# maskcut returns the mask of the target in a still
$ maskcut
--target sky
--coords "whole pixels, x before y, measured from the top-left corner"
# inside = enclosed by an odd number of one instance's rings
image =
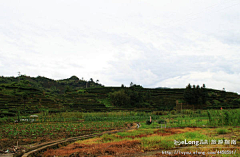
[[[65,0],[43,0],[39,1],[25,0],[0,0],[0,76],[18,76],[18,72],[31,77],[44,76],[55,80],[68,78],[74,75],[85,80],[93,79],[106,86],[129,86],[131,82],[147,88],[163,87],[176,88],[184,88],[189,84],[201,85],[205,84],[207,88],[212,88],[220,90],[224,88],[228,91],[240,93],[240,1],[236,0],[180,0]]]

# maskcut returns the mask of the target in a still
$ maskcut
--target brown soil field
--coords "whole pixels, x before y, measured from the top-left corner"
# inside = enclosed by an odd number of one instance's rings
[[[117,142],[97,143],[95,142],[100,140],[100,138],[84,140],[84,142],[78,143],[76,142],[67,146],[57,149],[50,149],[44,152],[43,156],[50,157],[55,155],[56,156],[99,156],[103,157],[112,156],[141,156],[148,153],[142,151],[141,148],[141,142],[138,140],[134,140],[135,139],[143,137],[147,137],[159,135],[164,136],[169,136],[175,134],[183,133],[185,132],[201,130],[201,128],[168,128],[170,129],[165,129],[164,133],[159,130],[158,130],[151,134],[145,135],[144,134],[133,136],[127,136],[125,137],[133,139],[133,140],[125,140]],[[124,137],[117,136],[121,139]],[[152,155],[157,155],[157,151],[156,153]]]

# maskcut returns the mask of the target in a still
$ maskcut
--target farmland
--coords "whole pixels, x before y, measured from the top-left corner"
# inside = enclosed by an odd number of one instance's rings
[[[122,156],[126,155],[133,156],[142,156],[147,155],[163,156],[173,152],[172,149],[178,148],[178,153],[183,152],[202,152],[206,153],[215,152],[217,156],[227,152],[232,156],[238,156],[240,152],[239,146],[240,138],[240,133],[239,122],[232,119],[228,120],[226,116],[228,112],[233,116],[239,116],[239,110],[219,111],[215,110],[198,112],[193,114],[192,111],[186,110],[184,114],[176,114],[158,115],[152,116],[153,121],[151,125],[147,125],[139,116],[138,122],[141,122],[141,127],[138,129],[118,133],[109,135],[106,134],[92,139],[78,141],[65,147],[62,147],[58,149],[50,149],[44,153],[44,156],[62,155],[69,156],[74,154],[76,156],[104,156],[108,155],[113,156]],[[184,144],[180,145],[175,145],[175,141],[184,141],[185,138],[188,141],[197,141],[206,140],[210,142],[206,145],[201,145],[197,148],[196,145],[188,145]],[[163,119],[167,121],[166,127],[165,129],[165,124],[159,124],[158,121]],[[223,141],[221,144],[215,143],[209,143],[215,141]],[[223,142],[225,141],[229,141],[229,145]],[[211,121],[211,117],[215,119],[215,121]],[[204,154],[208,156],[213,156],[210,154]],[[155,115],[152,112],[151,115]],[[209,117],[209,114],[213,116]],[[164,151],[167,154],[163,154]]]
[[[26,122],[5,124],[1,125],[0,134],[0,148],[6,148],[16,144],[18,141],[18,144],[23,145],[30,144],[38,142],[44,142],[59,139],[77,136],[94,133],[101,132],[108,130],[117,129],[123,127],[125,123],[124,121],[94,121],[94,116],[89,116],[89,114],[75,113],[64,113],[60,115],[65,116],[66,117],[59,117],[59,114],[55,114],[49,115],[39,116],[39,119],[33,122],[28,121]],[[85,117],[85,121],[82,117],[83,114]]]
[[[109,135],[104,135],[100,137],[95,138],[76,142],[65,147],[62,147],[58,149],[49,149],[48,151],[44,152],[44,156],[62,155],[69,156],[73,154],[81,156],[107,156],[105,155],[114,156],[122,156],[126,155],[133,156],[142,156],[151,154],[157,156],[164,156],[162,152],[172,152],[173,154],[173,149],[183,152],[187,150],[190,152],[195,152],[196,150],[199,152],[205,152],[227,150],[237,152],[233,155],[238,156],[239,150],[235,145],[229,145],[224,149],[219,149],[219,146],[222,147],[225,145],[217,145],[219,144],[211,145],[200,145],[197,149],[195,145],[181,145],[182,148],[175,149],[179,146],[174,145],[174,140],[178,140],[187,139],[187,141],[200,141],[201,139],[214,140],[220,140],[223,138],[217,136],[216,129],[198,128],[170,128],[168,129],[142,129]],[[233,133],[235,133],[239,130],[235,129],[234,128]]]
[[[40,113],[38,118],[35,122],[30,122],[13,123],[1,125],[0,141],[1,147],[5,150],[18,143],[22,148],[26,150],[34,144],[43,142],[89,134],[103,132],[109,130],[114,130],[126,127],[128,123],[136,122],[140,122],[141,126],[139,129],[131,131],[122,132],[111,135],[104,135],[98,138],[92,140],[93,144],[98,144],[99,149],[103,147],[99,144],[110,145],[114,143],[117,145],[122,145],[127,148],[128,147],[127,143],[129,142],[133,144],[134,153],[140,153],[153,151],[161,149],[167,150],[175,148],[174,140],[187,139],[187,140],[214,139],[218,140],[224,138],[237,140],[236,141],[238,145],[231,145],[232,149],[236,150],[235,147],[239,147],[240,133],[240,121],[238,117],[240,117],[240,109],[236,109],[232,110],[200,110],[196,111],[188,110],[184,110],[181,112],[172,112],[162,111],[145,113],[147,112],[135,112],[131,111],[119,112],[97,112],[93,113],[71,112],[57,113],[53,114],[47,113]],[[69,149],[70,146],[73,150],[67,152],[76,153],[85,152],[81,150],[74,152],[72,146],[76,146],[76,143],[73,144],[66,147],[59,148],[59,150]],[[58,149],[56,150],[49,150],[44,154],[47,156],[53,152],[57,154]],[[151,115],[152,124],[147,126],[146,122]],[[166,121],[166,124],[159,124],[159,121]],[[77,144],[86,143],[86,141],[79,141]],[[111,154],[114,155],[121,152],[115,151]],[[107,153],[93,154],[91,155],[103,155]],[[86,149],[91,146],[83,145]],[[217,136],[219,135],[228,135],[226,136]],[[200,131],[200,134],[195,131]]]
[[[186,88],[178,89],[160,88],[150,89],[131,83],[130,87],[106,87],[92,80],[88,81],[73,76],[70,78],[62,80],[54,80],[43,77],[39,77],[35,78],[26,76],[19,76],[18,78],[12,77],[0,77],[0,153],[13,152],[17,155],[21,155],[40,145],[50,142],[56,141],[68,141],[71,137],[80,140],[71,144],[66,142],[50,148],[46,151],[35,155],[55,156],[62,153],[68,156],[79,156],[84,155],[89,156],[101,156],[108,155],[117,156],[126,153],[135,156],[153,155],[158,156],[166,155],[177,149],[184,151],[193,150],[206,151],[225,150],[214,148],[220,145],[209,145],[199,148],[195,148],[191,145],[184,145],[176,146],[173,140],[183,141],[181,140],[195,141],[204,140],[229,141],[233,143],[228,145],[229,151],[235,151],[239,153],[240,100],[240,96],[237,93],[227,92],[223,90],[217,90],[206,88],[204,84],[202,87],[189,84]],[[90,134],[99,136],[86,140],[82,136]],[[105,133],[111,130],[116,133],[107,134]],[[166,150],[165,154],[161,154],[161,150]],[[119,128],[122,132],[115,132]],[[136,127],[140,124],[139,128]]]

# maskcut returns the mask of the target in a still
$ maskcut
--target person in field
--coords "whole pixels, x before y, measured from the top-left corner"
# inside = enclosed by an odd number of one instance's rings
[[[148,125],[150,125],[152,122],[151,116],[150,115],[150,120],[147,120],[146,123]]]

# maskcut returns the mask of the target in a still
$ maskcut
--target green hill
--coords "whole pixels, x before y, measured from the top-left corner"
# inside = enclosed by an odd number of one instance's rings
[[[140,110],[145,111],[168,110],[177,109],[176,102],[181,102],[182,108],[191,108],[192,105],[194,109],[207,109],[224,107],[222,108],[239,108],[240,98],[238,94],[230,92],[226,92],[212,89],[206,89],[207,98],[204,104],[189,104],[185,101],[184,92],[187,90],[184,88],[180,89],[158,88],[154,89],[144,88],[138,85],[133,85],[130,87],[107,87],[95,82],[91,79],[90,81],[81,80],[75,76],[62,80],[54,80],[44,77],[37,76],[36,78],[23,75],[19,77],[0,77],[0,117],[17,115],[15,114],[19,111],[22,113],[33,113],[47,110],[50,112],[73,111],[81,111],[85,112],[98,111],[127,110]]]

